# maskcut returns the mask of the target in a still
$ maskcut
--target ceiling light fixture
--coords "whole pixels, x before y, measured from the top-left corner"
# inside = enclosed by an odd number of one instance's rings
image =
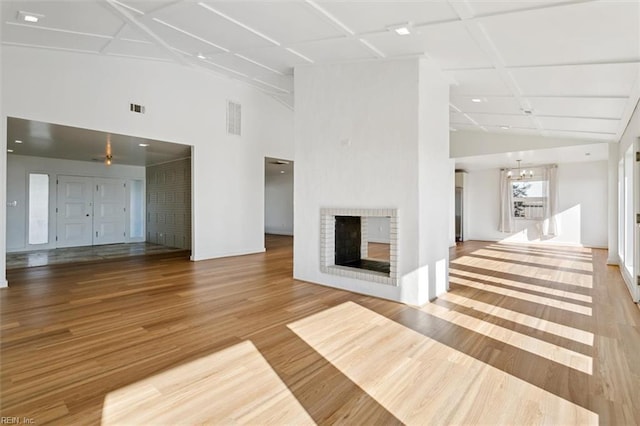
[[[13,149],[7,149],[8,154],[9,153],[13,153],[14,152]]]
[[[150,145],[146,143],[139,143],[139,146],[142,147],[147,147]]]
[[[107,137],[107,141],[105,153],[105,165],[109,167],[112,163],[112,159],[113,159],[111,147],[110,134],[108,134]]]
[[[14,142],[17,144],[21,144],[24,142],[21,140],[15,140]]]
[[[206,56],[204,54],[200,53],[198,53],[197,56],[197,58],[202,59],[206,59]]]
[[[483,102],[482,99],[478,98],[472,98],[471,101],[475,103],[479,103]]]
[[[35,23],[39,22],[40,19],[44,18],[44,15],[32,13],[30,12],[19,11],[18,14],[18,20],[25,22],[31,23]]]
[[[517,164],[518,162],[517,168],[517,172],[514,176],[512,168],[511,170],[510,168],[507,173],[507,177],[512,180],[522,180],[529,179],[533,178],[534,173],[532,169],[528,170],[524,169],[525,170],[521,169],[521,161],[523,160],[516,160]]]
[[[502,128],[500,129],[507,130],[511,128],[508,126],[503,126],[505,125],[499,127]]]
[[[404,36],[410,35],[412,32],[412,25],[411,21],[406,23],[398,24],[396,25],[388,26],[387,29],[396,33],[397,35]]]
[[[281,170],[280,173],[283,174],[286,172],[283,170]]]

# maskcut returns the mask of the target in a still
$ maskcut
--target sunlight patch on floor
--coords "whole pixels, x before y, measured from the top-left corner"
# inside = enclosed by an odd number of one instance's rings
[[[561,297],[566,299],[570,299],[581,302],[592,304],[593,300],[591,296],[570,291],[552,288],[544,286],[527,283],[484,274],[480,274],[464,270],[452,268],[450,272],[457,275],[462,275],[471,279],[476,279],[480,281],[490,281],[496,284],[500,284],[525,290],[541,293],[551,296]]]
[[[539,339],[511,330],[435,304],[429,303],[419,310],[431,315],[490,338],[499,341],[544,358],[574,369],[586,374],[593,375],[593,361],[591,357]]]
[[[592,261],[593,259],[592,251],[591,248],[562,246],[555,247],[547,245],[529,245],[520,243],[516,243],[500,242],[502,243],[491,244],[485,247],[488,248],[498,248],[504,250],[516,250],[531,253],[535,253],[552,256],[556,256],[559,254],[565,257],[572,257],[586,261]]]
[[[246,341],[231,347],[160,373],[107,394],[103,404],[102,425],[143,424],[230,424],[316,424],[252,343]]]
[[[353,302],[348,302],[290,324],[289,328],[402,422],[414,424],[598,424],[598,415],[566,400],[403,326]]]
[[[471,279],[467,279],[451,276],[450,283],[464,286],[496,294],[500,296],[505,296],[543,305],[576,313],[588,316],[592,316],[592,308],[576,304],[518,291],[505,288],[477,282]],[[462,272],[456,270],[455,274]],[[454,273],[452,269],[451,273]]]
[[[513,322],[551,334],[575,341],[586,345],[593,346],[594,340],[594,334],[583,330],[539,318],[504,308],[482,302],[473,299],[460,296],[454,293],[445,293],[437,298],[465,307],[471,308],[477,311],[499,318]]]
[[[589,273],[580,273],[523,265],[506,261],[475,258],[471,256],[464,256],[450,261],[452,269],[454,265],[460,265],[484,269],[491,271],[499,271],[500,274],[509,274],[518,275],[534,279],[552,280],[558,283],[566,284],[580,287],[589,288],[593,288],[593,276]]]
[[[573,269],[590,273],[594,272],[592,263],[588,262],[573,260],[569,260],[556,257],[551,257],[547,258],[533,255],[530,253],[519,253],[516,251],[500,251],[498,256],[493,249],[484,248],[486,249],[479,249],[473,252],[473,255],[485,256],[490,258],[509,263],[512,262],[518,262],[536,264],[542,267],[547,266],[552,268],[555,267],[561,267]]]

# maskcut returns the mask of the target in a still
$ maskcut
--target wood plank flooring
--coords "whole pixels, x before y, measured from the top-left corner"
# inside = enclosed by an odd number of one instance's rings
[[[450,267],[451,291],[422,309],[293,280],[291,237],[267,236],[267,253],[193,263],[181,258],[135,258],[101,264],[60,265],[8,271],[11,288],[0,290],[0,405],[0,415],[25,417],[39,424],[336,424],[640,424],[640,310],[632,303],[617,268],[606,265],[606,250],[469,242],[452,249]]]

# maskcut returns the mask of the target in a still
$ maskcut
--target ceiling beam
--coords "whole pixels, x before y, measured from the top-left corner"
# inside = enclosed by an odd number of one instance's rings
[[[195,66],[183,56],[177,52],[168,44],[134,16],[125,8],[120,5],[119,2],[112,0],[104,0],[104,4],[110,6],[110,10],[115,11],[119,17],[127,23],[140,30],[145,34],[158,46],[166,52],[177,62],[183,65],[190,66]]]

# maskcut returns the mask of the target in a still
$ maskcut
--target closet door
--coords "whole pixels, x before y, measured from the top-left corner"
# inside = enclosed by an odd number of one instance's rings
[[[67,176],[58,176],[57,185],[57,247],[65,247],[88,246],[93,244],[93,179],[89,177]]]
[[[119,179],[94,178],[95,191],[94,194],[94,221],[93,226],[94,230],[93,243],[95,245],[119,243],[125,242],[126,208],[126,191],[125,180]]]

